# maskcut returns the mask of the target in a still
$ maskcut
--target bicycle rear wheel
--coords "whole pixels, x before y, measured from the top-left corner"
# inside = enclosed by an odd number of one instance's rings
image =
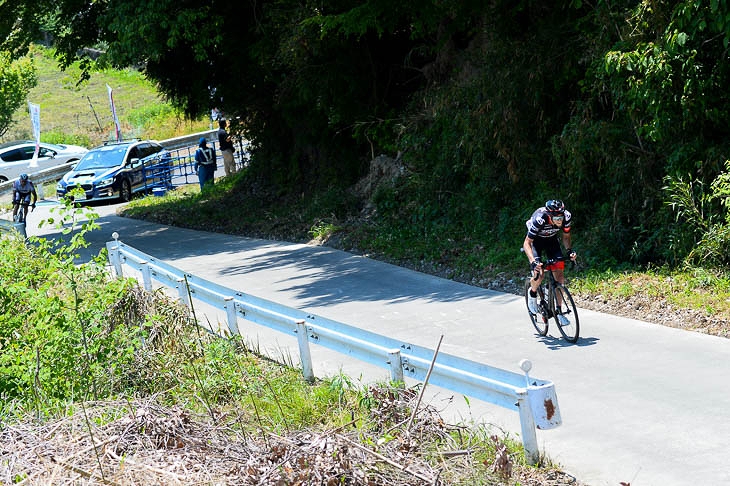
[[[564,285],[556,284],[554,288],[554,307],[556,311],[554,317],[558,328],[564,339],[569,342],[574,343],[579,339],[579,319],[577,309],[570,293]],[[565,318],[570,322],[561,326],[561,317]],[[562,301],[562,305],[558,304]]]
[[[531,287],[530,284],[530,278],[528,277],[525,282],[525,287],[524,292],[525,302],[532,324],[540,336],[545,336],[548,331],[548,320],[542,313],[534,314],[529,310],[529,292]],[[538,303],[542,301],[538,293]]]

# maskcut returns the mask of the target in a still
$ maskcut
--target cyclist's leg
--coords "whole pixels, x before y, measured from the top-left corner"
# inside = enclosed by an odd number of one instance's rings
[[[12,201],[13,207],[13,218],[14,220],[18,212],[20,200],[20,197],[18,193],[14,193],[13,198],[13,203]]]
[[[543,251],[543,246],[544,244],[541,238],[535,238],[532,245],[533,257],[538,259]],[[542,271],[538,273],[536,280],[534,277],[530,279],[531,295],[537,292],[537,290],[542,282],[544,276],[544,272]]]
[[[561,248],[557,238],[551,238],[546,245],[545,251],[547,258],[556,262],[552,267],[552,273],[557,283],[564,284],[564,267],[563,256]],[[557,295],[557,303],[562,306],[562,296],[559,292]]]
[[[27,219],[31,197],[31,193],[28,193],[23,199],[23,204],[22,208],[23,212],[23,220],[26,221]]]

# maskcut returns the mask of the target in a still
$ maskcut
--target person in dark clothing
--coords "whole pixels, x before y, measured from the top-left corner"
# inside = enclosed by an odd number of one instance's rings
[[[226,176],[230,176],[236,172],[236,167],[233,152],[234,154],[234,147],[230,136],[226,130],[228,120],[222,119],[219,122],[219,129],[217,133],[218,136],[219,148],[222,154]]]
[[[204,138],[200,138],[199,143],[199,147],[196,151],[195,156],[195,168],[198,175],[201,191],[207,183],[214,184],[214,175],[216,168],[216,159],[215,150],[211,147],[207,147],[207,140]]]
[[[37,200],[37,194],[34,185],[30,180],[28,174],[22,173],[18,179],[13,182],[13,219],[15,220],[22,202],[23,208],[21,209],[24,222],[26,220],[28,211],[28,206],[34,208]]]
[[[562,242],[570,259],[576,261],[576,252],[572,249],[571,238],[572,215],[565,207],[563,202],[559,200],[550,200],[542,207],[537,209],[526,223],[527,233],[523,243],[523,249],[531,265],[535,278],[530,280],[531,284],[530,295],[527,303],[531,313],[538,314],[537,291],[543,277],[543,263],[541,259],[541,255],[545,256],[547,260],[555,261],[552,266],[552,271],[557,282],[564,284],[564,257],[560,245],[559,236],[562,235]],[[561,326],[569,325],[569,320],[563,315],[558,316]]]

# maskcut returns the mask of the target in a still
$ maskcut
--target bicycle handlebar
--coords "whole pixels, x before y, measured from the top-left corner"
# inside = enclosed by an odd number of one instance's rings
[[[557,258],[551,258],[544,262],[542,262],[543,268],[561,261],[570,261],[572,270],[577,266],[576,261],[570,258],[567,258],[564,256]],[[533,274],[532,280],[535,281],[539,278]],[[523,253],[525,253],[524,247],[523,249],[521,246],[520,251]],[[531,269],[532,274],[533,273]]]

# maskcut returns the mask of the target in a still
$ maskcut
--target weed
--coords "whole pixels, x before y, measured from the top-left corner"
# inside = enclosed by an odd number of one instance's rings
[[[335,233],[341,230],[342,228],[331,223],[323,221],[319,221],[319,222],[313,225],[309,231],[309,235],[316,240],[325,241]]]

